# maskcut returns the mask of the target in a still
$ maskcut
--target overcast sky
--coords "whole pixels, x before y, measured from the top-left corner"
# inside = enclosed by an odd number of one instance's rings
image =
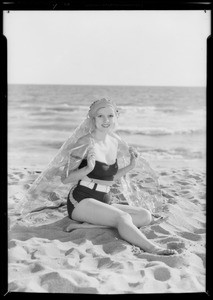
[[[198,11],[142,11],[16,11],[4,12],[4,33],[8,41],[8,83],[64,84],[142,85],[185,86],[206,86],[206,40],[210,33],[210,12]]]

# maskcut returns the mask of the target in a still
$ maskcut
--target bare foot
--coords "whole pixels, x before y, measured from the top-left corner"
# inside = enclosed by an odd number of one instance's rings
[[[79,225],[77,224],[71,224],[64,228],[64,231],[69,232],[70,232],[75,229],[79,228]]]
[[[85,223],[81,223],[78,222],[74,223],[69,224],[65,229],[64,227],[64,231],[69,232],[70,232],[75,229],[83,229],[98,228],[108,228],[108,226],[100,225],[96,225],[84,222]]]
[[[157,246],[151,249],[146,251],[146,252],[159,255],[168,255],[166,256],[173,255],[177,255],[178,253],[176,250],[172,249],[167,249],[160,247]]]

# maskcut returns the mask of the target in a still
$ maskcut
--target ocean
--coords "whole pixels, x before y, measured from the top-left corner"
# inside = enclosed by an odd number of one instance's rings
[[[181,87],[109,86],[75,85],[8,85],[8,163],[10,167],[18,165],[40,167],[44,167],[61,146],[65,139],[69,137],[74,129],[84,118],[88,110],[88,106],[95,100],[105,97],[114,101],[120,110],[118,132],[130,144],[137,148],[145,158],[152,162],[169,163],[171,167],[174,162],[178,163],[196,165],[198,161],[200,166],[205,168],[206,150],[206,89],[201,87]]]

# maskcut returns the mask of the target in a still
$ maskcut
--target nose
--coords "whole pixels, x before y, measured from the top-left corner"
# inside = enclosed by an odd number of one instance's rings
[[[110,119],[106,116],[105,115],[103,119],[104,123],[107,123],[109,120]]]

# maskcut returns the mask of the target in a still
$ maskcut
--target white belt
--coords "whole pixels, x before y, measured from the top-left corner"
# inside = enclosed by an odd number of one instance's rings
[[[91,181],[82,181],[82,179],[79,183],[79,185],[81,185],[89,188],[90,189],[95,189],[97,191],[108,193],[110,190],[110,186],[103,185],[97,184]]]

